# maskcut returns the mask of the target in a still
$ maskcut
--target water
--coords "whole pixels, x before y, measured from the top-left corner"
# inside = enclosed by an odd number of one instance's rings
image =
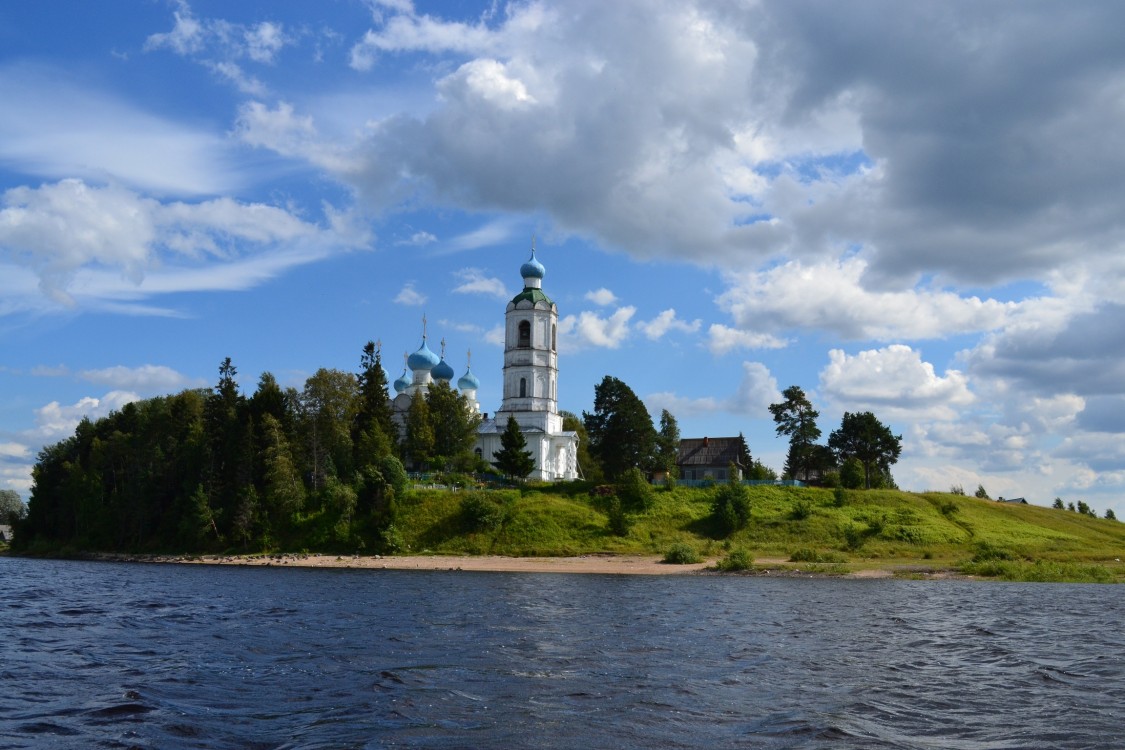
[[[783,580],[741,577],[656,577],[209,567],[0,559],[0,747],[7,748],[530,748],[1125,748],[1121,706],[1125,703],[1125,588],[1111,586],[1033,585],[939,581]]]

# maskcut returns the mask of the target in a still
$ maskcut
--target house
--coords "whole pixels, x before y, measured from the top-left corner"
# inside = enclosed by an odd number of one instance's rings
[[[691,481],[710,480],[722,482],[731,479],[730,472],[733,463],[736,474],[732,479],[741,480],[746,469],[745,461],[749,461],[749,453],[741,436],[714,438],[710,437],[682,439],[679,444],[676,461],[680,479]]]
[[[1015,498],[1009,498],[999,497],[998,502],[1010,503],[1021,504],[1028,504],[1025,498],[1021,497]]]

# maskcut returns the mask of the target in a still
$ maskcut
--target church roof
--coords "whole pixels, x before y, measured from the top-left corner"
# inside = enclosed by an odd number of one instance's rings
[[[540,289],[528,287],[512,299],[512,303],[517,304],[522,301],[528,301],[534,304],[540,302],[545,302],[548,304],[554,304],[552,300]]]

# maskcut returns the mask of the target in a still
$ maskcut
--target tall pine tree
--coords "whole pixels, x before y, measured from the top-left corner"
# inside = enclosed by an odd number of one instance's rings
[[[511,479],[524,480],[535,467],[535,462],[530,451],[526,450],[527,443],[517,422],[513,416],[509,415],[505,431],[501,435],[500,441],[502,448],[494,455],[494,463],[503,475]]]

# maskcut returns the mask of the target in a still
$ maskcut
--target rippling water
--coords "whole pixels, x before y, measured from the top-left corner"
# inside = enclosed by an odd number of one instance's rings
[[[240,568],[0,559],[0,747],[217,748],[533,747],[554,748],[1102,748],[1125,747],[1121,708],[1125,703],[1125,601],[1122,587],[944,582],[770,579],[741,577],[664,577]]]

